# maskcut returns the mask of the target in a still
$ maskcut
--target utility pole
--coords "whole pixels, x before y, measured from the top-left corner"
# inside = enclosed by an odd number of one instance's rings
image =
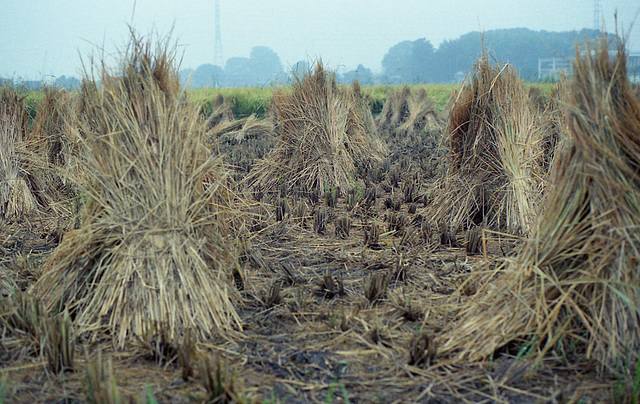
[[[594,0],[594,8],[593,25],[593,29],[597,31],[601,31],[601,7],[600,0]]]
[[[222,46],[221,36],[220,17],[220,0],[215,0],[215,33],[214,56],[214,64],[222,68],[223,59]]]

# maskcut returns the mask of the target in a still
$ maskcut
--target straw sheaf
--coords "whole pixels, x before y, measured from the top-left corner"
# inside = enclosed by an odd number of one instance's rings
[[[594,51],[587,46],[584,53],[577,52],[573,68],[574,75],[569,85],[568,124],[572,138],[571,142],[556,160],[551,175],[551,192],[534,232],[517,257],[492,276],[500,278],[495,282],[489,282],[477,293],[479,297],[462,310],[459,320],[448,325],[440,339],[441,352],[462,359],[480,359],[512,341],[526,339],[532,342],[541,358],[562,338],[565,344],[576,343],[584,348],[585,357],[597,359],[602,369],[617,372],[619,363],[636,363],[640,345],[640,176],[640,103],[631,90],[626,74],[624,45],[619,44],[617,57],[610,59],[606,41],[602,39]]]
[[[219,94],[214,101],[212,111],[208,119],[208,123],[209,127],[214,128],[219,125],[233,123],[235,119],[231,106],[224,96],[221,94]]]
[[[272,98],[271,103],[275,116],[275,131],[278,138],[277,145],[266,158],[257,163],[247,179],[249,184],[259,183],[267,189],[274,188],[285,180],[290,187],[301,187],[311,190],[316,189],[323,192],[330,187],[346,187],[351,184],[357,167],[370,165],[374,162],[380,161],[388,151],[385,143],[377,136],[373,119],[364,99],[357,89],[337,86],[334,74],[325,70],[319,62],[314,71],[295,81],[290,91],[277,90]]]
[[[210,131],[212,139],[231,144],[238,144],[250,139],[262,138],[273,135],[273,123],[268,119],[258,119],[254,113],[250,116],[236,120],[220,122]]]
[[[73,111],[74,105],[74,99],[70,94],[62,90],[46,87],[42,90],[43,94],[43,99],[39,106],[33,122],[33,138],[38,142],[43,154],[50,164],[54,164],[62,167],[70,157],[70,150],[65,131],[70,118],[77,119]]]
[[[86,149],[87,199],[81,228],[65,236],[46,264],[45,272],[33,289],[50,310],[71,309],[82,331],[107,330],[120,348],[134,335],[142,335],[156,323],[165,325],[171,338],[179,338],[190,328],[200,339],[225,333],[240,325],[233,303],[236,298],[228,272],[235,262],[227,245],[224,221],[228,219],[231,194],[225,186],[225,173],[203,144],[206,126],[199,118],[198,108],[187,105],[181,96],[177,71],[173,66],[175,51],[164,41],[153,50],[150,42],[144,43],[134,35],[122,65],[112,71],[102,65],[99,90],[92,77],[84,87],[83,127],[80,136]]]
[[[550,172],[555,156],[561,152],[556,152],[565,147],[570,136],[569,131],[565,117],[566,113],[567,98],[567,77],[561,76],[558,81],[552,88],[551,94],[548,97],[544,97],[540,94],[535,101],[531,100],[535,105],[542,118],[543,130],[544,136],[542,145],[543,151],[542,167],[546,172]]]
[[[36,142],[32,139],[28,128],[27,119],[23,100],[15,90],[5,87],[0,90],[0,217],[11,220],[15,220],[48,206],[48,199],[46,193],[47,184],[43,169],[46,165],[37,152]]]
[[[81,161],[82,146],[78,133],[80,129],[78,112],[79,98],[76,94],[46,86],[43,90],[43,100],[38,106],[36,115],[33,121],[33,129],[31,133],[34,147],[42,162],[46,165],[40,174],[46,185],[46,196],[49,201],[49,207],[55,211],[63,213],[69,202],[68,197],[80,194],[84,181]]]
[[[376,118],[376,125],[382,131],[393,132],[394,135],[399,136],[410,134],[418,134],[426,130],[440,130],[443,125],[433,103],[424,88],[420,88],[413,92],[408,85],[399,90],[390,91],[381,112]]]
[[[458,95],[451,112],[447,132],[451,166],[448,175],[440,181],[439,192],[431,205],[431,215],[436,222],[455,231],[462,227],[481,222],[489,227],[503,229],[513,233],[528,233],[540,202],[545,178],[541,168],[543,131],[539,120],[532,110],[529,99],[515,71],[508,65],[492,65],[486,55],[475,64],[471,84],[465,86]]]

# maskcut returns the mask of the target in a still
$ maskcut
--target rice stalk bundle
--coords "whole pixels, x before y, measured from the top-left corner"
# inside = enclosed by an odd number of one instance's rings
[[[532,99],[532,103],[541,117],[543,136],[542,146],[543,152],[542,167],[546,173],[550,172],[557,150],[564,147],[569,136],[567,123],[565,117],[567,86],[567,78],[561,76],[556,84],[552,88],[551,93],[545,97],[538,88],[539,93]],[[532,98],[533,89],[537,87],[531,87],[529,94]]]
[[[640,103],[631,90],[626,73],[625,47],[619,43],[617,57],[611,58],[606,40],[602,38],[593,51],[587,44],[585,53],[577,52],[573,64],[574,75],[569,85],[568,118],[571,141],[556,159],[550,178],[550,193],[534,232],[517,256],[491,276],[499,278],[485,284],[476,296],[462,311],[458,321],[450,323],[443,332],[440,341],[441,352],[463,359],[478,359],[486,357],[499,348],[513,341],[529,340],[537,350],[540,359],[561,340],[564,346],[575,344],[583,349],[581,356],[599,361],[601,370],[618,371],[618,366],[627,363],[636,363],[640,345]]]
[[[69,92],[51,87],[43,87],[43,98],[37,109],[33,124],[31,136],[34,142],[34,146],[46,167],[41,173],[44,183],[46,197],[51,201],[50,206],[57,210],[63,208],[62,204],[52,203],[58,201],[62,201],[79,192],[83,182],[80,161],[80,155],[82,151],[78,133],[80,129],[78,111],[78,97]]]
[[[479,224],[516,233],[528,233],[540,202],[545,177],[539,168],[542,155],[542,129],[538,118],[532,110],[528,96],[514,69],[507,65],[493,65],[485,54],[475,65],[471,83],[462,88],[452,109],[447,130],[451,166],[446,176],[439,182],[437,194],[431,205],[432,218],[443,227],[449,227],[453,232],[464,226],[468,228]]]
[[[201,339],[226,334],[240,324],[233,303],[236,296],[231,284],[230,270],[235,261],[227,244],[224,222],[228,219],[230,195],[225,185],[225,173],[205,147],[203,140],[207,127],[199,118],[199,109],[185,103],[181,96],[177,70],[174,66],[175,52],[166,39],[153,47],[150,41],[145,42],[133,35],[120,66],[109,70],[102,62],[99,78],[100,86],[91,76],[85,79],[81,139],[85,147],[87,185],[82,227],[66,235],[46,263],[44,274],[33,287],[33,292],[53,311],[70,310],[80,332],[108,332],[118,348],[155,326],[165,327],[170,339],[182,338],[187,331]]]
[[[235,118],[230,104],[222,94],[219,94],[214,101],[213,104],[211,113],[208,119],[208,123],[211,128],[214,128],[219,125],[226,124],[234,122]]]
[[[384,104],[381,112],[376,118],[376,124],[381,132],[388,132],[391,137],[405,136],[408,134],[419,134],[425,131],[439,130],[443,125],[438,115],[434,105],[424,88],[420,88],[413,92],[409,86],[405,86],[400,90],[395,90],[389,91],[387,99]]]
[[[0,91],[0,218],[15,220],[33,212],[43,205],[39,199],[39,189],[40,185],[37,177],[38,169],[41,165],[34,151],[29,137],[27,119],[23,100],[14,89],[3,87]]]
[[[224,143],[232,145],[239,144],[251,139],[258,139],[271,136],[273,132],[273,123],[268,119],[258,119],[255,114],[251,114],[250,116],[243,118],[218,124],[212,129],[211,134],[212,138]]]
[[[39,142],[45,156],[49,163],[61,166],[65,165],[67,150],[65,131],[65,116],[70,114],[73,107],[73,100],[69,94],[63,90],[56,89],[51,87],[42,88],[43,98],[38,107],[36,115],[33,122],[33,138]]]
[[[295,80],[290,91],[276,90],[271,100],[271,106],[274,112],[275,132],[279,141],[269,154],[255,165],[247,180],[249,184],[259,183],[266,189],[274,189],[284,182],[291,188],[302,188],[308,191],[318,191],[322,193],[328,189],[338,187],[347,188],[353,181],[356,168],[369,167],[375,162],[379,162],[387,152],[387,146],[377,135],[371,114],[357,84],[352,87],[339,87],[336,82],[335,74],[324,69],[320,61],[313,72]]]

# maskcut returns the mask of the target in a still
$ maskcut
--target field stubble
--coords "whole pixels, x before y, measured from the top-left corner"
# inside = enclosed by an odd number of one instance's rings
[[[72,228],[79,226],[84,188],[73,189],[73,198],[59,201],[56,209],[44,209],[16,220],[3,218],[0,236],[0,402],[186,402],[199,401],[222,402],[567,402],[608,400],[620,387],[615,374],[598,374],[593,360],[584,360],[583,346],[559,341],[543,360],[534,361],[537,345],[525,336],[509,342],[484,360],[465,362],[439,355],[438,337],[482,286],[478,280],[493,276],[503,260],[511,258],[527,238],[477,224],[449,231],[430,218],[438,180],[448,171],[449,159],[443,137],[451,105],[447,105],[454,85],[405,88],[384,86],[364,87],[362,92],[376,116],[376,128],[391,150],[385,160],[355,173],[349,186],[317,190],[247,186],[243,179],[278,141],[269,124],[256,129],[254,124],[267,116],[273,89],[192,90],[187,93],[190,101],[208,100],[202,110],[209,116],[220,106],[214,99],[221,93],[240,123],[227,122],[210,130],[214,153],[221,153],[235,182],[234,194],[242,197],[244,216],[231,238],[238,264],[232,272],[239,298],[236,309],[243,329],[230,338],[190,339],[187,331],[177,344],[161,325],[150,326],[121,349],[115,349],[110,333],[76,334],[76,325],[61,313],[46,313],[28,290],[42,276],[43,264]],[[397,122],[385,121],[384,104],[400,93],[413,102],[411,108],[403,101],[391,108],[409,111],[409,115],[396,114]]]

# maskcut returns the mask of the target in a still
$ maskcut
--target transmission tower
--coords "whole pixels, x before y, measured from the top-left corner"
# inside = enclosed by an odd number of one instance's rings
[[[601,5],[600,0],[594,0],[594,8],[593,25],[593,29],[597,31],[601,31]]]
[[[222,46],[221,34],[220,19],[220,0],[215,0],[215,33],[214,56],[214,64],[222,68],[223,59]]]

